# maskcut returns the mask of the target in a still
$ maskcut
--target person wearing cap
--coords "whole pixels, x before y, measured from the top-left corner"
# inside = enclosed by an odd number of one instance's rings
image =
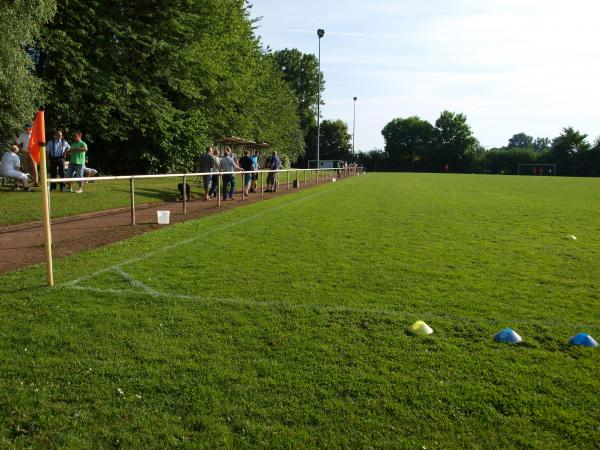
[[[29,151],[29,142],[31,137],[32,131],[32,125],[27,123],[24,127],[24,132],[20,134],[16,140],[16,144],[20,147],[21,151],[21,159],[23,171],[30,174],[32,176],[35,187],[39,186],[39,179],[38,168]]]
[[[28,191],[28,175],[19,170],[21,167],[20,159],[18,155],[19,149],[18,145],[11,145],[10,151],[4,153],[0,162],[0,176],[15,179],[16,183],[15,190],[19,190],[18,185],[22,184],[24,191]]]

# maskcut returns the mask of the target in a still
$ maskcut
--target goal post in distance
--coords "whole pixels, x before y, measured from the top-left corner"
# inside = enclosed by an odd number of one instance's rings
[[[542,175],[555,176],[557,173],[556,164],[544,164],[518,163],[518,175]]]

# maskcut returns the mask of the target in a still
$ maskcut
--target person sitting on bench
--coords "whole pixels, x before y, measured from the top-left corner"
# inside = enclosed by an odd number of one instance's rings
[[[0,177],[14,178],[16,183],[15,190],[19,190],[18,186],[21,184],[24,191],[28,191],[28,176],[19,170],[21,166],[20,160],[18,155],[19,149],[17,145],[11,145],[10,150],[3,154],[0,164]]]

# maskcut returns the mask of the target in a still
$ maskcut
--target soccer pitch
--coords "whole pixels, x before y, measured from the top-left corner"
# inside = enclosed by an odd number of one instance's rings
[[[324,185],[189,222],[55,262],[56,289],[42,288],[46,270],[40,266],[0,276],[0,447],[247,447],[292,448],[352,447],[433,448],[479,447],[594,448],[600,441],[600,350],[568,346],[569,337],[583,331],[600,340],[600,179],[424,174],[370,174]],[[493,333],[510,326],[525,339],[516,347],[492,341]],[[406,331],[419,318],[435,330],[432,336],[414,337]]]

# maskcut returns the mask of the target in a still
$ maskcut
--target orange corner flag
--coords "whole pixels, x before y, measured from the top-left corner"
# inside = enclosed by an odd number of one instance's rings
[[[39,110],[36,114],[34,122],[31,136],[29,142],[29,151],[32,158],[36,164],[40,164],[40,153],[41,151],[40,146],[45,144],[46,139],[45,138],[44,110]]]

